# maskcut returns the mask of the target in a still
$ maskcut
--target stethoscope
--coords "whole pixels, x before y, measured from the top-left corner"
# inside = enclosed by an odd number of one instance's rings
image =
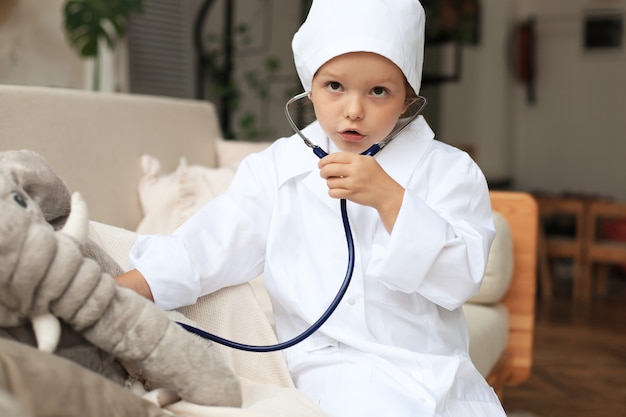
[[[330,317],[336,309],[347,291],[353,275],[355,260],[355,252],[353,238],[347,212],[347,203],[346,199],[340,199],[340,206],[342,219],[348,251],[348,265],[343,282],[336,295],[326,310],[314,324],[300,334],[289,340],[272,345],[260,346],[244,344],[228,340],[195,327],[181,322],[176,322],[188,331],[211,341],[239,350],[254,352],[271,352],[285,349],[293,346],[303,341],[317,331]],[[392,132],[381,141],[374,144],[360,154],[374,156],[399,134],[414,120],[421,114],[427,103],[424,97],[418,95],[410,105],[416,105],[416,110],[407,117],[402,117]],[[300,100],[309,98],[310,92],[304,92],[291,98],[285,105],[285,114],[288,121],[293,130],[320,159],[328,155],[328,152],[308,139],[294,121],[289,110],[290,106]]]

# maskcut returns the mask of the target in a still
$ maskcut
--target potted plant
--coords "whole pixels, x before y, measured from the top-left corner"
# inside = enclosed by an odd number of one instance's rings
[[[64,25],[70,44],[77,50],[82,58],[94,58],[94,65],[93,90],[100,90],[100,46],[104,41],[108,47],[112,49],[118,40],[125,35],[130,17],[134,13],[139,13],[143,11],[143,0],[68,0],[65,4],[63,11],[64,15]]]

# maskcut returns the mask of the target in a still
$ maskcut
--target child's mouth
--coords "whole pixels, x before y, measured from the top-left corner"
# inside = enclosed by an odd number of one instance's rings
[[[352,142],[356,142],[361,140],[366,136],[355,130],[347,130],[340,133],[344,140]]]

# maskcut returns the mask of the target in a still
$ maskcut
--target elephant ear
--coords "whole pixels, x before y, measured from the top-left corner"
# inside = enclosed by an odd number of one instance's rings
[[[0,169],[12,176],[14,180],[40,208],[46,221],[56,229],[60,229],[64,224],[70,211],[71,197],[69,190],[64,182],[41,155],[33,151],[27,150],[12,150],[0,152]]]

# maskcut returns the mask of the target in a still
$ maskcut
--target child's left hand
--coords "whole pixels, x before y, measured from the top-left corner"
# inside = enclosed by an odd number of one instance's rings
[[[337,152],[329,155],[321,159],[318,165],[321,177],[326,179],[330,196],[339,199],[346,199],[359,204],[376,208],[387,230],[391,232],[401,205],[404,193],[404,188],[388,175],[373,157],[345,152]]]

